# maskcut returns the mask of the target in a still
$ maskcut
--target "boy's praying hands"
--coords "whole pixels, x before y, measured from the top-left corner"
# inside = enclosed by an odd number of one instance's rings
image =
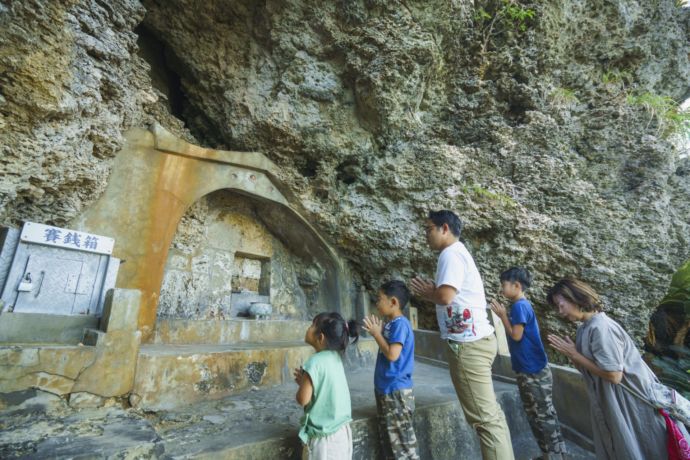
[[[382,334],[383,324],[382,320],[373,314],[363,319],[363,329],[369,333],[374,337]]]

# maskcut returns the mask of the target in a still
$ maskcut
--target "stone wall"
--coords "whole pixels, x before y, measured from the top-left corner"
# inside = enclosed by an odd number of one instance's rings
[[[583,276],[604,294],[613,317],[624,322],[638,339],[644,334],[649,313],[664,292],[671,274],[688,256],[690,228],[690,159],[675,148],[657,114],[627,96],[650,94],[682,100],[686,95],[689,72],[688,13],[673,0],[518,2],[536,13],[525,25],[505,23],[491,36],[477,16],[479,6],[493,12],[494,0],[383,2],[254,1],[124,0],[107,4],[93,0],[66,2],[4,2],[0,7],[0,87],[0,146],[0,222],[16,224],[21,219],[68,224],[102,192],[125,129],[155,120],[189,141],[218,148],[261,151],[280,166],[280,173],[313,223],[348,260],[355,277],[372,291],[389,276],[433,275],[435,257],[425,248],[421,222],[429,208],[455,208],[467,222],[465,238],[493,295],[499,271],[513,264],[527,265],[537,276],[531,294],[546,331],[573,330],[544,305],[544,289],[561,275]]]
[[[106,398],[127,396],[133,388],[135,378],[136,362],[140,348],[141,332],[137,330],[137,319],[141,302],[141,293],[134,290],[115,289],[108,292],[99,330],[95,329],[83,330],[83,340],[79,345],[1,343],[0,348],[0,395],[34,388],[61,396],[80,395],[85,397]],[[50,321],[49,315],[34,315],[35,329],[46,328],[39,323]],[[31,325],[14,323],[19,327],[29,329]]]
[[[308,312],[317,307],[307,303],[315,301],[321,274],[318,265],[305,263],[295,255],[261,223],[260,217],[243,196],[229,191],[219,191],[205,197],[190,208],[181,221],[170,249],[158,310],[158,317],[198,319],[229,318],[236,315],[231,308],[233,289],[253,292],[269,296],[275,318],[307,318]],[[316,273],[315,285],[300,287],[300,280],[304,280],[308,273]]]

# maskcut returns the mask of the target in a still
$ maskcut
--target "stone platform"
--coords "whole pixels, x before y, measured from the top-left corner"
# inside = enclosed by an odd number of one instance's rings
[[[23,402],[15,400],[11,409],[0,414],[0,458],[164,458],[297,459],[301,452],[296,435],[302,410],[294,401],[296,386],[292,381],[277,386],[252,390],[245,393],[165,411],[152,412],[116,407],[93,409],[71,409],[62,399],[42,393]],[[465,422],[448,376],[447,369],[417,362],[414,376],[417,408],[414,420],[422,459],[480,459],[478,441],[474,432]],[[375,459],[378,451],[373,390],[373,365],[348,371],[353,410],[354,459]],[[515,386],[495,381],[496,392],[509,422],[517,459],[530,459],[540,453],[531,435]],[[593,459],[594,455],[570,444],[573,459]]]
[[[207,320],[172,319],[160,319],[157,323],[152,343],[159,344],[173,344],[177,345],[190,344],[224,344],[248,342],[255,343],[295,341],[302,342],[307,329],[311,325],[311,321],[287,320],[255,320],[251,319]]]
[[[313,353],[313,348],[300,340],[256,343],[242,342],[221,344],[185,345],[162,344],[141,346],[134,385],[130,399],[132,405],[145,410],[171,409],[180,405],[217,399],[252,389],[291,382],[293,370],[303,364]],[[350,346],[346,358],[348,366],[353,369],[364,366],[373,366],[378,347],[373,339],[362,339],[354,346]]]

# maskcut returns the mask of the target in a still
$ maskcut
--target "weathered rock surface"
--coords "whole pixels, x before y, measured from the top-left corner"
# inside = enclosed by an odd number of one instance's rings
[[[77,409],[71,408],[62,400],[46,400],[46,396],[39,391],[34,397],[28,391],[24,402],[3,412],[0,424],[0,457],[5,458],[97,458],[101,459],[122,458],[159,458],[164,450],[159,436],[143,414],[113,406],[104,408],[89,408]]]
[[[464,238],[477,259],[489,292],[494,293],[499,271],[519,263],[537,272],[532,294],[549,331],[564,326],[543,304],[544,288],[560,276],[574,274],[592,282],[609,300],[612,315],[641,337],[651,309],[663,293],[673,270],[688,256],[690,228],[690,161],[662,134],[657,117],[625,99],[629,91],[684,98],[690,71],[687,40],[688,10],[676,7],[674,0],[593,2],[577,0],[523,3],[537,13],[524,29],[506,24],[482,47],[487,34],[474,17],[481,2],[418,1],[414,2],[219,1],[155,0],[106,3],[85,0],[77,2],[6,2],[0,5],[0,95],[1,157],[0,220],[11,223],[21,219],[67,223],[101,192],[124,129],[155,120],[184,137],[212,147],[262,151],[282,167],[281,174],[310,214],[368,288],[375,288],[384,277],[433,273],[435,257],[425,247],[420,223],[429,208],[455,208],[468,223]]]
[[[183,135],[182,124],[162,110],[161,96],[151,87],[147,63],[138,56],[137,37],[133,30],[143,18],[145,10],[137,0],[110,2],[88,0],[67,2],[9,1],[0,3],[0,149],[0,171],[2,175],[0,186],[0,220],[8,224],[22,219],[66,224],[105,189],[111,159],[123,143],[123,130],[161,118],[173,130]]]

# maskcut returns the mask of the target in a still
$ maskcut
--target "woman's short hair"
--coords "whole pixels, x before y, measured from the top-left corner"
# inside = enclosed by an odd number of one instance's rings
[[[582,311],[589,312],[599,312],[603,310],[603,304],[597,292],[591,286],[584,282],[574,278],[564,278],[555,283],[549,290],[547,294],[547,301],[551,306],[556,306],[554,299],[558,294],[568,301],[578,306]]]

